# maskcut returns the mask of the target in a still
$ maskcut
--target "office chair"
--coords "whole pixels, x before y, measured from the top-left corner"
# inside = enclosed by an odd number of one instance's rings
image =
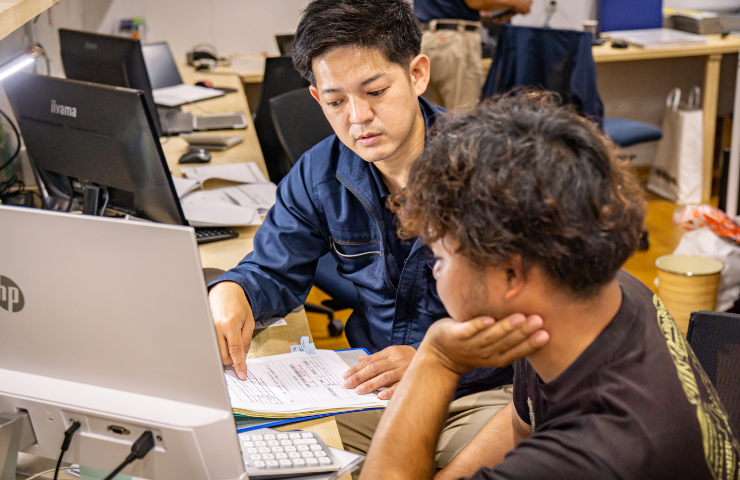
[[[292,52],[294,41],[294,34],[284,34],[282,35],[275,35],[277,45],[281,56],[290,57],[292,56]]]
[[[740,374],[740,315],[708,311],[691,312],[687,335],[687,339],[698,360],[714,386],[729,416],[734,435],[740,434],[740,383],[737,378]]]
[[[503,25],[491,67],[482,92],[482,98],[487,98],[495,94],[502,94],[518,87],[537,87],[557,93],[564,104],[573,104],[581,114],[597,122],[609,138],[617,145],[624,148],[641,143],[660,140],[663,131],[656,126],[625,119],[604,118],[604,111],[596,80],[596,69],[592,51],[592,37],[590,32],[544,28]],[[649,246],[647,230],[643,229],[639,250],[647,250]]]
[[[292,167],[292,163],[281,144],[274,126],[270,111],[269,100],[274,97],[293,90],[309,87],[308,81],[302,78],[295,69],[291,57],[268,57],[266,60],[264,77],[260,99],[254,121],[255,129],[263,154],[270,179],[273,183],[278,184]]]
[[[273,123],[281,143],[291,162],[291,167],[308,150],[334,132],[317,101],[312,97],[308,88],[287,92],[269,100]],[[310,312],[326,314],[329,318],[329,332],[331,336],[339,336],[343,330],[344,326],[340,320],[334,318],[334,311],[350,308],[356,308],[358,301],[358,295],[354,284],[337,274],[337,263],[333,256],[329,253],[319,259],[316,271],[314,284],[332,298],[319,305],[305,303],[305,309]]]

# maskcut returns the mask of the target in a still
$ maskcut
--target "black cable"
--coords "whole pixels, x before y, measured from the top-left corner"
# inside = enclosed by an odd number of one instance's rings
[[[0,110],[0,114],[5,118],[10,125],[14,132],[16,136],[17,142],[17,146],[15,151],[9,160],[0,166],[0,172],[10,165],[14,161],[15,161],[18,156],[20,152],[21,146],[21,137],[18,129],[11,120],[6,113]]]
[[[62,463],[65,452],[69,449],[72,439],[77,430],[81,427],[81,422],[73,421],[70,427],[65,431],[64,436],[64,440],[61,447],[61,451],[56,467],[54,475],[54,480],[57,480],[60,467]]]
[[[141,435],[133,445],[131,449],[131,452],[125,460],[112,472],[103,480],[111,480],[127,466],[137,459],[142,459],[153,449],[155,444],[153,435],[151,431],[147,430]]]
[[[72,206],[74,199],[74,185],[72,180],[68,178],[70,188],[70,192],[69,203],[68,203],[66,211],[67,213],[71,211]]]

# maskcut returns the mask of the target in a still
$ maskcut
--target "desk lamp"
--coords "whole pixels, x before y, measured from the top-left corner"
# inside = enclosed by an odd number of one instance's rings
[[[41,47],[35,46],[31,46],[27,51],[0,65],[0,81],[13,74],[34,62],[35,59],[45,52]]]

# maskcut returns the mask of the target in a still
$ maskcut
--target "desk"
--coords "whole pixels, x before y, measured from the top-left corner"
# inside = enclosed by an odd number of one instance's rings
[[[194,114],[240,111],[245,112],[248,122],[248,129],[240,131],[221,131],[212,133],[230,135],[244,135],[244,141],[228,150],[221,152],[212,152],[212,164],[221,164],[251,161],[256,163],[267,177],[267,172],[239,76],[233,74],[205,73],[196,72],[182,62],[179,66],[184,82],[188,84],[203,80],[209,80],[216,86],[235,88],[237,92],[213,99],[184,106],[183,109]],[[300,344],[300,337],[307,336],[313,340],[303,307],[286,316],[287,326],[271,327],[257,331],[253,338],[248,357],[253,358],[285,353],[290,353],[290,346]],[[235,229],[241,234],[239,238],[231,240],[200,245],[199,250],[202,266],[227,270],[234,267],[243,257],[253,249],[253,239],[258,227],[243,227]],[[279,428],[283,430],[301,429],[317,431],[328,445],[335,448],[343,449],[334,417],[325,417],[319,419],[287,425]],[[178,161],[179,157],[187,151],[187,143],[182,139],[174,137],[162,140],[166,158],[173,176],[181,176]],[[220,186],[216,180],[210,180],[208,186]]]
[[[212,133],[231,135],[244,135],[243,143],[223,152],[213,152],[212,164],[221,164],[254,161],[267,176],[266,169],[239,77],[235,75],[203,74],[197,73],[189,67],[180,64],[180,70],[185,83],[190,84],[202,80],[211,80],[215,86],[235,88],[237,92],[213,99],[186,106],[182,108],[195,114],[242,111],[246,113],[249,125],[247,129],[242,131],[221,131]],[[258,330],[253,338],[248,357],[253,358],[290,352],[290,346],[300,344],[301,336],[307,336],[313,341],[305,313],[302,307],[285,317],[288,326],[279,326]],[[207,244],[199,246],[199,250],[202,266],[227,270],[233,267],[248,253],[253,249],[252,242],[258,227],[237,228],[241,236],[237,239]],[[282,426],[278,430],[309,430],[318,432],[326,444],[334,448],[343,449],[335,419],[331,416]],[[166,158],[173,176],[181,176],[178,161],[179,157],[187,151],[187,143],[179,137],[161,139]],[[55,467],[56,460],[19,454],[18,471],[36,473]],[[208,187],[220,187],[217,180],[209,180]],[[60,478],[65,480],[76,478],[61,472]],[[17,480],[26,479],[21,475],[16,475]],[[349,476],[342,480],[350,480]]]
[[[630,46],[625,49],[613,49],[608,42],[604,45],[593,47],[594,62],[600,63],[645,60],[654,60],[687,57],[706,57],[706,63],[704,77],[702,106],[704,114],[703,157],[703,174],[702,201],[707,203],[710,199],[714,159],[713,155],[715,139],[720,76],[720,66],[723,55],[740,52],[740,38],[731,35],[723,39],[719,35],[707,35],[707,44],[699,45],[645,49]]]

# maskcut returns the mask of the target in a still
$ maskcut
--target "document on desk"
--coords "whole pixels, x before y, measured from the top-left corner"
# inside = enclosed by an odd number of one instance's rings
[[[353,389],[345,389],[342,385],[344,381],[342,376],[348,367],[335,352],[328,350],[316,350],[315,353],[300,352],[278,355],[247,360],[247,379],[243,381],[239,380],[232,367],[225,368],[225,377],[230,400],[234,412],[255,417],[286,418],[327,413],[338,413],[370,408],[384,408],[386,403],[373,394],[358,395]]]
[[[180,170],[183,175],[189,179],[199,181],[202,185],[206,180],[213,179],[219,179],[231,181],[238,183],[268,183],[269,181],[254,162],[238,163],[190,167],[181,167]]]
[[[217,89],[192,85],[181,84],[173,86],[167,87],[152,90],[152,94],[154,101],[157,105],[161,105],[169,107],[173,107],[216,97],[223,96],[226,92]]]
[[[258,184],[247,184],[217,189],[192,191],[180,197],[180,201],[186,218],[192,226],[245,226],[261,224],[261,216],[266,215],[270,208],[275,204],[277,187],[271,183],[262,183]]]

